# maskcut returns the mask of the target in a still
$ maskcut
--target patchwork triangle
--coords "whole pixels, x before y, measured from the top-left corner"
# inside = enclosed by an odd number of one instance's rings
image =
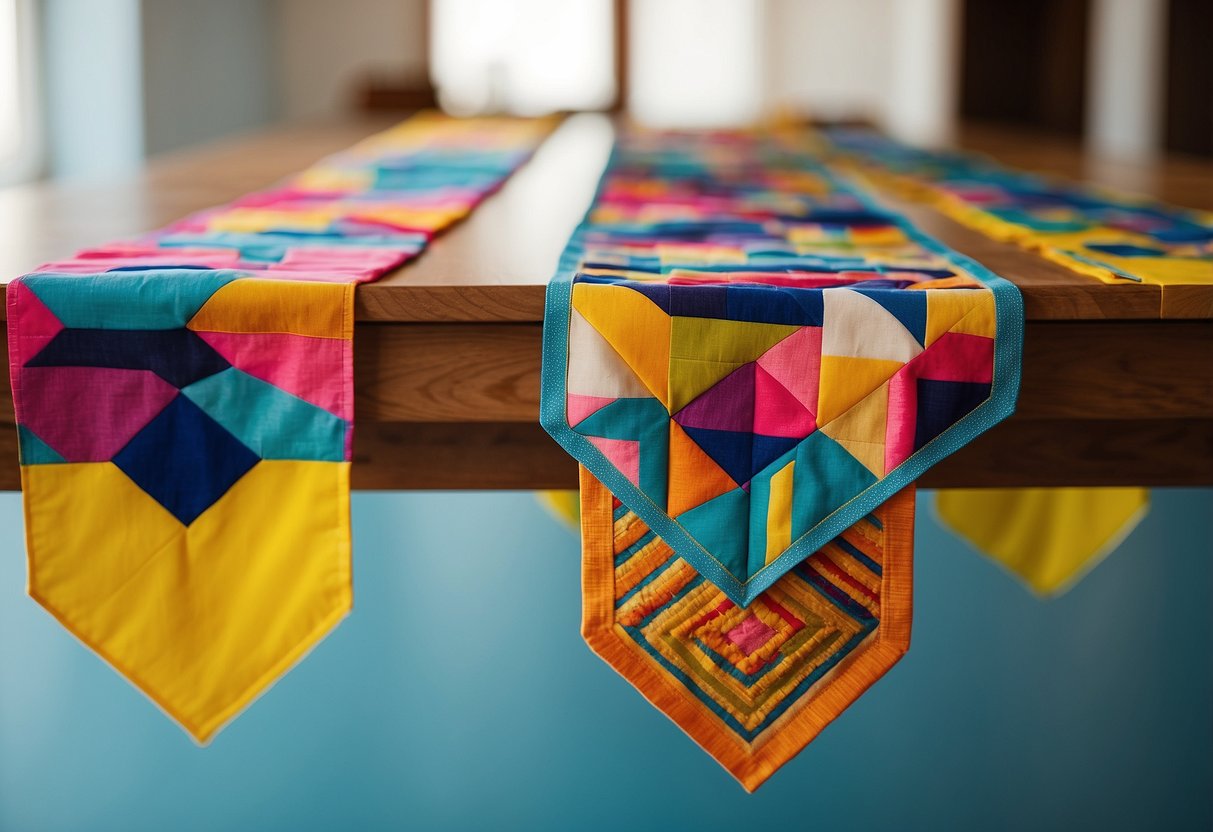
[[[848,288],[823,289],[825,323],[823,327],[822,355],[889,360],[905,363],[921,352],[922,346],[918,339],[906,329],[898,317],[869,296]]]
[[[636,440],[611,439],[595,436],[591,436],[587,439],[600,451],[606,456],[613,466],[617,469],[635,485],[640,485],[640,442]]]
[[[609,342],[574,309],[570,314],[569,353],[569,394],[613,399],[647,397],[652,394],[628,364],[614,349]]]
[[[855,288],[854,291],[869,298],[877,303],[897,319],[901,324],[915,339],[921,345],[925,345],[927,326],[927,295],[931,293],[899,290],[900,289],[873,289]]]
[[[885,455],[888,406],[890,383],[886,382],[831,422],[818,429],[836,441],[878,478],[887,474]]]
[[[822,357],[817,423],[821,425],[829,423],[860,401],[902,369],[902,363],[886,360],[826,355]]]
[[[752,362],[743,365],[725,377],[671,417],[682,426],[715,430],[749,432],[753,430],[756,416],[755,401],[755,372],[757,365]]]
[[[642,381],[651,395],[665,403],[668,396],[669,351],[671,318],[645,295],[625,286],[604,284],[582,283],[573,288],[573,306],[603,337]]]
[[[812,432],[816,426],[814,416],[791,391],[786,388],[759,364],[755,365],[754,384],[754,398],[758,405],[754,408],[753,432],[764,435],[800,439]]]
[[[677,422],[670,420],[669,486],[667,513],[676,517],[684,512],[739,486],[728,474],[691,439]]]
[[[821,327],[805,326],[773,346],[758,359],[759,366],[772,378],[795,397],[810,413],[815,414],[818,402],[822,332]]]

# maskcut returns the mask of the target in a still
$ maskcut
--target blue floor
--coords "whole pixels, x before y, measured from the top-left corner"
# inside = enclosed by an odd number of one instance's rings
[[[902,663],[754,796],[747,796],[717,765],[588,650],[579,639],[578,542],[525,494],[362,494],[354,499],[356,610],[326,642],[203,750],[23,595],[24,574],[18,497],[0,496],[0,829],[5,832],[251,830],[555,830],[926,829],[1209,829],[1213,822],[1213,490],[1156,491],[1152,513],[1122,547],[1062,599],[1041,603],[1003,572],[940,529],[920,506],[914,645]]]

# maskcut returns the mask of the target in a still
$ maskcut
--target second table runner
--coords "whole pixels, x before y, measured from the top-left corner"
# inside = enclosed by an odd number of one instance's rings
[[[1011,413],[1018,392],[1022,302],[1014,286],[880,210],[814,157],[807,132],[788,132],[628,133],[619,140],[593,206],[571,241],[548,291],[541,418],[546,429],[582,464],[584,633],[591,646],[750,789],[757,787],[898,659],[909,643],[913,481],[927,468]]]
[[[505,119],[458,120],[426,113],[328,159],[282,185],[196,215],[142,239],[91,249],[8,284],[8,318],[11,376],[19,435],[31,596],[202,742],[206,740],[322,638],[351,609],[349,475],[353,422],[353,288],[412,258],[439,231],[465,215],[529,156],[554,123]]]

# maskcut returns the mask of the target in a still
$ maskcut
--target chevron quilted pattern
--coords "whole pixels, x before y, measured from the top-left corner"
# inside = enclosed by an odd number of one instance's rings
[[[745,607],[738,606],[678,555],[590,475],[583,471],[584,585],[584,634],[591,647],[751,790],[805,746],[830,721],[901,657],[908,647],[912,579],[913,493],[901,493],[799,564]]]

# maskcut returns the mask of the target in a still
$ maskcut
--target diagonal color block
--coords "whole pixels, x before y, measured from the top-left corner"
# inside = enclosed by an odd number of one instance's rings
[[[184,327],[190,319],[216,291],[239,277],[241,272],[222,270],[168,269],[115,272],[93,275],[73,275],[36,274],[23,277],[22,282],[66,327],[83,329],[162,330]]]
[[[21,373],[23,388],[18,414],[18,420],[44,443],[69,462],[98,462],[111,459],[174,398],[176,389],[150,371],[76,367],[52,367],[32,368],[27,366]]]
[[[26,367],[93,367],[129,370],[148,370],[178,388],[227,369],[230,365],[222,356],[194,333],[184,328],[164,330],[64,329],[27,363]]]
[[[349,423],[339,417],[235,368],[231,368],[182,389],[182,394],[228,431],[261,459],[284,459],[342,461],[345,457],[345,438]]]
[[[178,394],[167,407],[142,430],[113,458],[114,464],[183,524],[189,526],[259,461],[258,456],[182,394]]]

